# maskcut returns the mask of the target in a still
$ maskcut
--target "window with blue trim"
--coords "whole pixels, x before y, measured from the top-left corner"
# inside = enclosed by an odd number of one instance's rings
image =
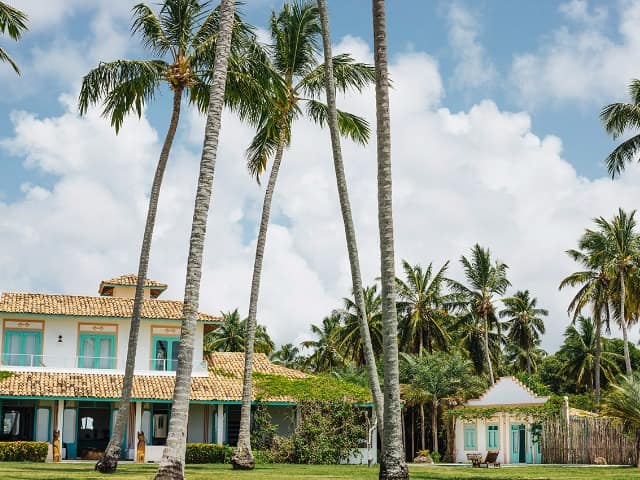
[[[81,333],[79,339],[78,368],[112,369],[115,368],[115,349],[116,339],[115,334],[105,334]]]
[[[477,448],[477,437],[476,428],[475,424],[464,424],[464,450],[473,450]]]
[[[3,362],[6,365],[19,366],[39,366],[41,362],[42,334],[40,331],[21,330],[13,330],[5,329],[4,335]]]
[[[176,371],[179,348],[179,337],[159,336],[155,336],[153,339],[153,355],[152,370],[169,371]]]
[[[498,425],[492,424],[487,425],[487,448],[493,450],[499,449],[499,430]]]

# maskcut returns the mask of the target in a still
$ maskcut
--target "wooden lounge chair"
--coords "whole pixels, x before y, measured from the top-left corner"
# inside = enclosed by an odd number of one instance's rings
[[[497,460],[499,453],[499,451],[488,451],[485,460],[479,464],[480,469],[485,464],[487,469],[491,465],[493,465],[495,469],[496,468],[500,468],[501,465]]]

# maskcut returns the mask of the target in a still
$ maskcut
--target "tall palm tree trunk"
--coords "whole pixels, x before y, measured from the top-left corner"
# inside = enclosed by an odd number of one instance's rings
[[[392,200],[391,142],[390,134],[389,85],[387,58],[385,0],[372,0],[376,85],[377,154],[378,172],[378,214],[380,241],[382,317],[384,353],[384,423],[383,450],[379,475],[379,479],[408,479],[408,471],[402,446],[401,431],[401,417],[398,358],[397,321],[395,282]]]
[[[432,415],[431,422],[432,434],[432,438],[433,442],[432,451],[437,453],[439,451],[438,438],[438,424],[437,420],[438,408],[438,402],[437,398],[432,400]]]
[[[249,310],[247,321],[247,327],[242,401],[238,441],[236,451],[231,460],[234,469],[253,469],[255,465],[250,443],[250,419],[252,395],[252,373],[257,312],[261,275],[272,201],[274,191],[284,150],[285,140],[285,129],[282,127],[277,150],[272,166],[264,197],[261,221],[257,240],[251,288]]]
[[[195,329],[198,318],[199,296],[203,254],[209,208],[212,190],[224,98],[235,6],[234,0],[222,0],[220,6],[220,22],[208,112],[193,217],[186,277],[182,324],[171,417],[166,446],[155,479],[160,480],[183,479],[187,432]]]
[[[421,440],[421,449],[424,450],[426,449],[426,429],[425,420],[424,403],[421,402],[419,406],[420,412],[420,418]]]
[[[484,343],[485,359],[487,363],[488,372],[490,381],[490,385],[493,385],[495,382],[492,363],[490,354],[489,345],[488,325],[487,314],[485,313],[483,314],[484,330],[483,332],[484,336]]]
[[[116,471],[121,452],[121,447],[124,435],[128,422],[139,332],[144,295],[144,288],[147,276],[153,233],[161,187],[166,166],[179,120],[182,94],[182,88],[174,89],[172,115],[156,169],[151,190],[139,262],[138,274],[128,342],[127,354],[120,405],[110,440],[103,457],[95,464],[95,469],[103,473],[112,473]]]
[[[328,121],[333,152],[334,166],[350,265],[354,299],[358,310],[359,330],[361,335],[366,368],[371,392],[377,417],[378,432],[382,438],[384,421],[383,412],[383,397],[380,385],[372,343],[366,313],[357,243],[342,155],[337,115],[335,78],[333,71],[332,55],[328,14],[325,0],[317,0],[322,27],[325,65],[325,78],[327,95]]]
[[[632,375],[632,368],[628,343],[628,329],[627,322],[625,314],[625,302],[626,292],[624,278],[624,272],[625,271],[621,270],[620,275],[620,286],[621,290],[620,297],[620,318],[623,334],[623,341],[626,373],[628,376]]]
[[[595,347],[594,364],[595,396],[595,400],[596,404],[600,404],[601,392],[601,383],[600,379],[601,373],[601,353],[602,347],[601,338],[602,322],[599,314],[595,315],[596,329],[596,334],[595,339],[596,343]]]
[[[531,359],[531,352],[529,349],[527,352],[526,363],[526,367],[528,375],[531,376],[532,372]]]

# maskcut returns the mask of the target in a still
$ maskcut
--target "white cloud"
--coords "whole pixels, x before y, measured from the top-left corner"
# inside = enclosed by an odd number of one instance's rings
[[[454,72],[454,84],[463,87],[480,87],[491,83],[496,78],[496,71],[484,48],[478,40],[479,30],[479,25],[476,18],[467,10],[457,3],[452,3],[448,11],[449,33],[449,41],[453,50],[453,54],[457,61]]]
[[[582,179],[562,156],[562,141],[553,136],[541,138],[532,132],[529,114],[504,111],[488,99],[465,111],[453,112],[442,105],[444,90],[436,62],[423,52],[401,54],[392,60],[392,140],[397,260],[420,263],[452,261],[451,276],[462,278],[458,260],[476,242],[491,248],[493,254],[510,265],[509,274],[515,288],[528,288],[551,313],[544,346],[555,348],[567,323],[566,308],[571,292],[557,292],[558,282],[576,267],[565,255],[595,215],[611,216],[619,206],[629,209],[640,202],[640,168],[633,164],[618,181]],[[31,168],[57,176],[53,187],[45,188],[34,181],[23,186],[24,197],[0,206],[0,291],[25,290],[94,294],[100,279],[135,271],[149,186],[161,139],[146,120],[129,119],[118,137],[95,110],[82,119],[75,112],[73,97],[62,96],[63,115],[44,118],[30,112],[13,113],[14,132],[0,143],[0,149],[23,160]],[[350,292],[349,271],[327,132],[303,120],[295,126],[292,145],[285,154],[274,200],[273,222],[268,237],[258,318],[278,342],[297,341],[308,336],[310,323],[317,323]],[[246,314],[257,227],[263,192],[245,170],[244,151],[252,132],[231,115],[224,115],[203,272],[201,310],[215,312],[239,307]],[[186,258],[203,120],[193,112],[184,115],[163,186],[149,276],[170,283],[167,298],[182,298]],[[365,283],[372,283],[379,270],[376,201],[375,141],[365,148],[344,141],[343,146]],[[362,95],[339,99],[339,107],[365,116],[375,124],[374,94],[370,88]],[[361,40],[349,37],[336,46],[336,51],[353,48],[358,59],[371,59],[371,53]]]
[[[519,54],[514,57],[511,73],[511,82],[522,104],[529,107],[555,102],[579,102],[584,105],[601,105],[606,99],[619,98],[623,95],[630,80],[637,76],[640,63],[640,33],[637,28],[640,17],[640,2],[636,0],[622,0],[618,2],[619,23],[616,37],[605,30],[605,21],[608,17],[605,7],[590,8],[587,0],[574,0],[558,8],[568,22],[545,38],[537,52]]]

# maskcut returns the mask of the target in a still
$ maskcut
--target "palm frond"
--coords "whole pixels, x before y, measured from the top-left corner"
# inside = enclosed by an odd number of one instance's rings
[[[266,169],[268,161],[276,152],[279,146],[280,130],[274,117],[268,114],[263,114],[251,143],[246,152],[247,158],[247,167],[251,175],[255,177],[259,184],[260,176]]]
[[[200,4],[198,0],[166,0],[161,8],[159,18],[159,23],[169,43],[175,51],[176,55],[180,53],[185,55],[192,40],[196,27],[202,23],[205,17],[207,2]]]
[[[0,34],[8,33],[10,38],[17,41],[21,38],[22,32],[28,30],[26,23],[28,19],[27,15],[23,12],[3,2],[0,2]]]
[[[133,6],[133,21],[131,29],[132,34],[140,34],[144,47],[148,48],[157,55],[161,57],[171,50],[174,55],[178,52],[173,51],[171,43],[163,30],[159,19],[150,7],[143,3]]]
[[[370,130],[369,123],[363,118],[353,114],[339,110],[337,110],[338,124],[340,132],[344,137],[349,138],[353,141],[362,145],[366,145],[370,135]],[[314,100],[307,100],[307,113],[312,120],[323,127],[327,122],[327,118],[328,114],[327,107],[324,103]]]
[[[614,178],[615,176],[620,174],[624,169],[627,163],[636,160],[640,151],[640,135],[636,135],[623,142],[617,147],[616,147],[612,153],[608,155],[605,161],[608,173]]]
[[[349,54],[341,54],[332,58],[336,89],[343,92],[354,89],[360,92],[367,87],[375,82],[375,70],[374,66],[368,64],[356,62]],[[325,69],[324,64],[318,66],[314,69],[299,82],[296,89],[302,92],[307,96],[314,98],[320,98],[324,92],[325,86]]]
[[[0,48],[0,62],[5,62],[9,63],[14,70],[20,76],[20,72],[19,68],[15,62],[9,55],[1,46]]]

